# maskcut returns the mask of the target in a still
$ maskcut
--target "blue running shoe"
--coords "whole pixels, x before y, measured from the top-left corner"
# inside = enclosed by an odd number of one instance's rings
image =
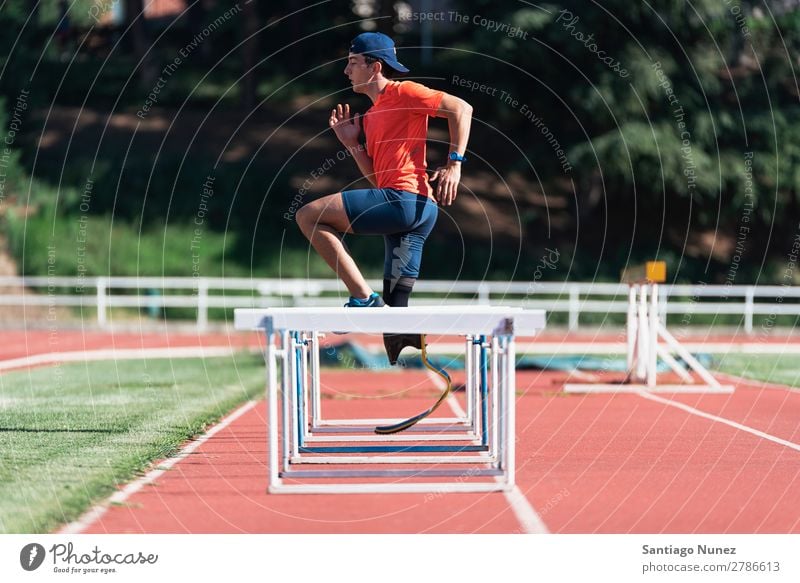
[[[356,298],[351,296],[348,302],[343,307],[383,307],[386,305],[378,293],[374,292],[369,297],[362,299]]]
[[[355,298],[351,296],[348,302],[343,306],[346,307],[354,308],[373,307],[386,307],[386,304],[378,293],[374,292],[368,297],[363,299]],[[339,335],[345,334],[348,332],[341,332],[335,331],[332,333]]]

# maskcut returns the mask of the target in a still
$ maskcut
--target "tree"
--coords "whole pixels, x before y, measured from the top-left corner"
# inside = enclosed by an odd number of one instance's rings
[[[255,106],[256,100],[256,86],[257,82],[256,69],[258,50],[258,38],[257,34],[261,27],[259,15],[256,4],[252,2],[243,4],[243,17],[244,21],[243,32],[243,43],[241,47],[243,75],[242,83],[241,102],[244,109],[249,110]]]
[[[138,63],[140,87],[143,91],[148,92],[152,90],[158,75],[158,68],[154,58],[147,32],[144,11],[144,0],[125,0],[124,8],[125,24],[128,28],[134,55]]]
[[[594,264],[614,273],[629,256],[651,256],[658,252],[693,256],[696,269],[726,275],[739,233],[758,233],[747,238],[745,257],[753,261],[753,279],[764,255],[786,256],[782,246],[767,247],[771,233],[786,238],[797,227],[789,211],[798,208],[797,193],[800,189],[800,112],[796,68],[792,62],[800,47],[800,13],[795,3],[662,0],[648,3],[578,1],[535,7],[528,3],[462,2],[461,10],[525,32],[524,37],[468,22],[458,33],[458,47],[471,50],[454,59],[459,70],[492,87],[502,88],[530,108],[531,116],[497,98],[482,100],[482,111],[511,131],[552,190],[574,182],[576,194],[563,190],[574,202],[574,238]],[[552,136],[565,151],[574,170],[565,173],[556,162]],[[693,246],[688,238],[708,235],[706,245]],[[541,233],[541,224],[530,230]]]

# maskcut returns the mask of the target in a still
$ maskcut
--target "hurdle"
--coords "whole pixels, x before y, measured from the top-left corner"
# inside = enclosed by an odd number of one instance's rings
[[[403,421],[398,418],[370,419],[333,419],[323,417],[322,408],[319,356],[319,351],[326,347],[319,340],[326,335],[313,332],[303,337],[300,348],[304,353],[302,362],[309,362],[308,371],[310,378],[309,413],[309,423],[303,425],[307,442],[320,441],[333,441],[328,436],[335,434],[369,431],[377,424],[388,425]],[[468,426],[474,427],[475,422],[472,418],[472,405],[475,391],[467,390],[467,411],[463,417],[443,417],[425,418],[399,435],[387,441],[403,441],[415,439],[407,435],[422,431],[459,432]],[[472,385],[470,377],[471,370],[469,354],[467,351],[467,363],[466,367],[468,378],[466,385],[469,389]],[[308,347],[319,347],[313,351]],[[468,335],[467,342],[473,340]],[[465,435],[456,439],[466,439]],[[428,439],[421,435],[419,439]],[[364,438],[360,441],[367,441],[370,439]],[[311,357],[306,356],[310,350]]]
[[[301,440],[305,443],[342,441],[342,435],[347,434],[348,442],[422,442],[465,441],[475,445],[487,445],[488,439],[481,429],[489,424],[481,421],[487,417],[489,410],[487,395],[489,364],[488,349],[491,345],[485,338],[467,335],[465,339],[465,360],[466,382],[464,386],[466,401],[466,411],[463,416],[452,418],[435,416],[426,418],[397,435],[375,435],[374,429],[377,424],[394,424],[404,419],[322,419],[317,351],[311,351],[310,367],[311,409],[307,423],[300,422],[302,429]],[[496,461],[496,438],[491,444],[493,448],[476,448],[474,455],[438,456],[428,453],[422,458],[401,456],[391,457],[384,455],[380,458],[364,456],[343,458],[335,455],[323,455],[325,450],[317,449],[314,457],[295,455],[289,458],[291,463],[326,464],[344,463],[361,464],[376,464],[438,463],[442,464],[491,463]],[[319,334],[311,333],[311,340],[302,343],[302,350],[316,341]],[[493,400],[491,411],[493,415],[497,415],[498,405]]]
[[[266,335],[266,387],[268,414],[268,492],[278,493],[487,492],[514,488],[515,416],[515,336],[534,336],[545,327],[545,310],[481,306],[438,306],[406,308],[279,308],[235,310],[234,322],[236,330],[257,330]],[[467,379],[465,386],[467,411],[462,416],[429,418],[397,435],[375,435],[374,427],[392,419],[325,419],[320,392],[319,340],[324,332],[445,334],[463,336]],[[364,464],[384,465],[403,464],[398,468],[364,469]],[[449,481],[435,481],[440,478],[453,478]]]
[[[607,384],[569,383],[564,386],[564,391],[570,393],[608,393],[645,391],[650,392],[691,393],[731,393],[735,388],[731,385],[722,385],[714,377],[692,354],[688,352],[668,330],[660,317],[661,310],[658,286],[666,281],[666,263],[662,261],[651,261],[622,270],[621,281],[629,285],[626,331],[626,359],[627,377],[622,384]],[[657,384],[657,370],[659,357],[685,384]],[[696,383],[686,367],[697,374],[704,383]],[[682,359],[686,366],[677,360],[673,353]]]

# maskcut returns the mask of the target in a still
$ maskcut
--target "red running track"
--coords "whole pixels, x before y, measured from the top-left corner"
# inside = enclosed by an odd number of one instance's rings
[[[800,533],[800,427],[800,392],[776,385],[741,380],[732,395],[660,395],[655,399],[633,394],[565,394],[559,390],[567,378],[564,373],[520,371],[516,377],[520,396],[517,403],[517,480],[519,489],[550,532],[577,533]],[[522,531],[520,519],[504,494],[302,495],[266,495],[265,406],[261,400],[154,481],[86,526],[83,532],[106,533],[285,533],[393,532],[402,533],[502,533]],[[326,406],[343,415],[363,415],[382,409],[392,416],[416,412],[428,406],[436,389],[421,371],[362,373],[325,371]],[[4,342],[0,357],[5,359],[59,350],[88,350],[96,348],[146,348],[162,346],[258,346],[258,335],[68,335],[61,331],[55,347],[47,332],[22,334],[14,341]]]
[[[800,452],[796,420],[800,414],[800,392],[741,387],[732,395],[663,397],[668,403],[655,402],[637,395],[565,395],[556,390],[564,379],[564,374],[519,372],[518,385],[524,394],[518,400],[518,486],[550,532],[581,533],[800,533],[800,502],[795,495],[800,485]],[[96,533],[198,533],[221,532],[274,533],[388,533],[521,532],[521,525],[504,494],[308,495],[267,495],[264,404],[260,403],[120,507],[114,507],[85,530]],[[420,396],[410,399],[336,399],[325,402],[335,415],[364,415],[378,403],[399,415],[420,410],[431,401]],[[376,380],[384,392],[415,385],[422,392],[426,381],[419,372],[381,373]],[[676,407],[671,403],[684,403],[694,408],[793,442],[794,448]],[[335,373],[327,388],[342,393],[354,393],[353,373]]]

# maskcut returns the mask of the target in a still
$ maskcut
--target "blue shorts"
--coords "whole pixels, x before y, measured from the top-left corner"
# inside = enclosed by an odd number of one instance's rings
[[[438,206],[431,198],[414,193],[393,189],[381,189],[375,188],[346,191],[342,192],[343,203],[354,234],[383,235],[385,246],[384,279],[396,279],[400,277],[418,277],[421,263],[422,249],[425,241],[435,225],[438,215]]]

